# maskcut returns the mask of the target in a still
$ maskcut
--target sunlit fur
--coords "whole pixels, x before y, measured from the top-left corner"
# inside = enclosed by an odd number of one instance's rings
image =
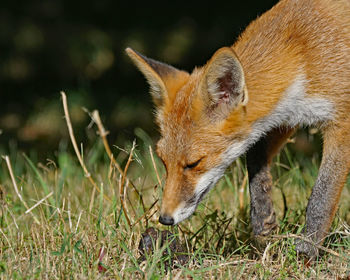
[[[318,125],[323,129],[333,126],[343,126],[345,121],[349,121],[350,103],[350,0],[282,0],[269,11],[251,23],[232,47],[219,49],[204,67],[197,68],[189,75],[174,69],[171,74],[163,75],[149,68],[146,60],[129,49],[128,52],[151,84],[163,83],[161,95],[162,102],[156,102],[157,110],[157,120],[162,134],[157,146],[157,151],[166,166],[167,174],[162,203],[161,214],[172,216],[177,223],[191,215],[202,198],[222,175],[228,165],[238,157],[243,154],[262,136],[273,128],[281,126]],[[222,75],[223,68],[215,65],[217,57],[230,54],[233,49],[232,59],[237,59],[244,72],[244,89],[236,96],[229,114],[213,114],[212,111],[219,110],[225,101],[218,98],[214,107],[210,102],[213,100],[212,89],[202,85],[208,80],[208,69],[218,76]],[[194,169],[186,169],[185,166],[200,159],[200,163]]]

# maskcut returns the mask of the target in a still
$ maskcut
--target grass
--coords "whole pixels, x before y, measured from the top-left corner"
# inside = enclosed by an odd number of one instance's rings
[[[150,146],[154,144],[142,130],[138,128],[135,132],[137,145],[130,158],[131,143],[122,150],[113,146],[112,152],[121,168],[119,172],[105,151],[103,140],[98,137],[82,153],[86,168],[100,191],[95,188],[81,167],[68,142],[62,141],[55,158],[42,162],[36,162],[35,157],[21,154],[16,149],[12,149],[9,157],[18,189],[16,193],[5,159],[1,160],[0,179],[0,279],[112,279],[161,279],[165,278],[176,279],[237,279],[349,279],[350,271],[350,183],[344,188],[339,208],[330,234],[325,241],[322,256],[310,264],[306,264],[303,258],[297,255],[294,249],[293,234],[299,234],[304,221],[306,203],[317,174],[319,160],[317,155],[306,158],[290,153],[288,145],[277,158],[272,170],[275,178],[273,197],[280,226],[276,234],[265,241],[265,247],[252,238],[249,216],[249,200],[244,159],[237,160],[198,208],[194,216],[173,228],[162,227],[157,221],[161,188],[158,181],[164,181],[164,169],[155,154],[152,161]],[[190,257],[189,264],[170,270],[165,269],[167,260],[163,253],[169,246],[159,248],[139,264],[138,246],[142,232],[149,226],[174,232],[184,245]],[[124,200],[124,212],[120,200],[121,195]]]

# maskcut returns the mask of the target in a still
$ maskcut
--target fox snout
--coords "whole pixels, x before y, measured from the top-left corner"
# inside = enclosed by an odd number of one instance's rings
[[[159,220],[160,223],[166,225],[174,225],[180,222],[190,216],[195,210],[198,203],[196,197],[192,194],[186,193],[186,195],[180,191],[176,193],[173,188],[169,188],[168,189],[166,185],[163,195],[162,205]]]
[[[160,223],[164,225],[173,225],[174,223],[174,218],[172,216],[166,215],[160,215],[159,220]]]
[[[180,222],[193,214],[199,202],[199,198],[196,193],[195,188],[185,183],[177,185],[171,183],[171,175],[169,179],[168,177],[164,188],[162,200],[162,204],[160,213],[159,222],[165,225],[174,225]]]
[[[164,190],[161,211],[159,219],[159,222],[165,225],[174,225],[186,219],[192,215],[195,211],[198,205],[204,197],[210,190],[215,184],[222,174],[222,170],[215,169],[204,174],[193,187],[174,188],[174,186],[166,185]]]
[[[199,202],[200,201],[197,201],[193,203],[188,203],[184,202],[180,203],[178,207],[173,211],[171,212],[166,209],[163,204],[161,213],[159,218],[159,222],[164,225],[174,225],[182,221],[191,216],[194,212]]]

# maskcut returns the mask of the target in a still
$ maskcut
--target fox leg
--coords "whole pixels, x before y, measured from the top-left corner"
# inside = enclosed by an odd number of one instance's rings
[[[247,153],[247,166],[249,177],[249,187],[251,203],[251,208],[250,212],[253,231],[254,235],[266,236],[276,227],[275,218],[275,213],[273,207],[271,198],[272,178],[270,172],[270,165],[273,158],[279,151],[289,137],[294,133],[295,129],[287,128],[279,128],[273,130],[266,136],[258,141]]]
[[[350,168],[350,125],[347,127],[342,129],[336,128],[332,128],[325,130],[324,137],[323,156],[318,177],[308,202],[306,213],[306,226],[303,233],[316,244],[322,244],[324,239],[327,234],[337,210],[338,202]],[[296,240],[296,248],[298,252],[303,253],[311,257],[318,254],[317,248],[310,243],[300,240]]]

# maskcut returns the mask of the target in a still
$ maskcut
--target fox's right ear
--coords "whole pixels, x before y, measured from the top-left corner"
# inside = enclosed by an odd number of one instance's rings
[[[234,51],[230,47],[225,47],[218,50],[208,62],[205,68],[201,84],[202,96],[206,108],[205,111],[212,116],[214,116],[218,119],[224,119],[239,105],[245,106],[248,101],[248,94],[245,82],[244,72],[240,62]]]
[[[172,96],[176,94],[177,90],[184,84],[187,79],[189,75],[187,72],[179,70],[169,65],[149,58],[135,51],[130,48],[126,48],[126,52],[131,59],[138,68],[143,74],[147,80],[150,86],[151,94],[156,107],[162,107]]]

